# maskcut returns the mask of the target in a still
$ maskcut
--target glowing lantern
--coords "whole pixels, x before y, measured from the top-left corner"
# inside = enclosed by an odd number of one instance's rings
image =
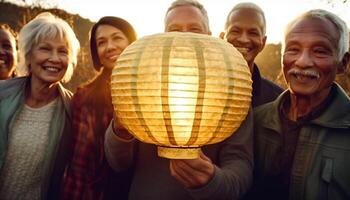
[[[140,141],[154,144],[158,146],[158,155],[167,158],[190,159],[199,157],[200,146],[219,142],[230,136],[240,125],[247,115],[251,100],[251,74],[244,58],[233,46],[223,40],[206,35],[191,33],[183,33],[173,32],[147,36],[138,40],[124,50],[113,71],[111,88],[115,112],[122,125]]]

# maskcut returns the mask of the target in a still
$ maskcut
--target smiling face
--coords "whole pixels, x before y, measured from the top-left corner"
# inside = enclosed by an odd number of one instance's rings
[[[182,32],[190,32],[197,33],[206,34],[210,35],[211,33],[206,22],[206,19],[198,8],[190,5],[186,5],[184,6],[180,6],[176,7],[169,11],[166,17],[165,22],[165,32],[171,32],[175,31]]]
[[[112,26],[108,25],[101,25],[97,28],[96,33],[96,43],[97,51],[100,62],[105,68],[112,69],[115,65],[115,63],[122,52],[129,44],[129,42],[127,38],[122,31]]]
[[[62,80],[66,72],[68,66],[69,60],[69,55],[70,53],[68,49],[67,42],[63,39],[57,37],[53,39],[47,38],[40,41],[34,46],[30,52],[26,63],[30,66],[30,70],[33,81],[39,81],[40,83],[49,84],[56,83]]]
[[[304,18],[295,23],[285,37],[285,47],[283,55],[283,70],[286,81],[292,94],[317,98],[322,99],[328,95],[333,82],[334,82],[336,74],[338,70],[344,69],[344,62],[338,60],[337,55],[337,46],[339,38],[339,34],[335,26],[329,21],[325,19],[309,18]]]
[[[12,75],[15,69],[15,68],[17,61],[16,41],[12,34],[7,31],[8,30],[0,29],[0,80],[9,79]]]
[[[229,17],[228,21],[228,25],[225,34],[224,38],[241,52],[248,64],[252,72],[254,60],[260,51],[261,52],[265,45],[266,37],[263,32],[264,22],[263,16],[254,9],[246,8],[242,8],[232,12]]]

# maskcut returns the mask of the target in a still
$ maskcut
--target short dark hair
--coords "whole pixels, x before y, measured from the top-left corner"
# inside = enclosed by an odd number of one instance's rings
[[[229,13],[226,19],[225,27],[225,31],[228,28],[229,24],[230,17],[233,12],[242,9],[251,9],[255,11],[262,16],[263,22],[264,23],[262,28],[264,29],[262,31],[265,36],[266,32],[266,20],[264,12],[258,5],[250,2],[243,2],[234,6]]]
[[[97,71],[99,71],[101,67],[101,63],[97,52],[96,39],[96,32],[97,28],[101,25],[109,25],[114,27],[122,31],[125,35],[129,41],[129,43],[130,43],[134,42],[137,38],[137,36],[136,32],[130,23],[123,19],[118,17],[108,16],[104,17],[103,17],[97,22],[92,26],[90,33],[90,51],[94,67]]]
[[[198,8],[204,17],[206,21],[206,25],[209,31],[210,31],[209,22],[208,14],[206,10],[203,5],[196,0],[175,0],[170,6],[167,10],[166,12],[164,21],[166,21],[167,16],[170,11],[177,7],[182,6],[192,6]]]

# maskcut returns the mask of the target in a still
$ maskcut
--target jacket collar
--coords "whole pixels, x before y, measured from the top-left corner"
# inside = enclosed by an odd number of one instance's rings
[[[313,120],[312,121],[312,122],[321,126],[323,126],[331,128],[350,128],[350,99],[342,88],[336,83],[334,83],[336,88],[336,94],[334,99],[329,106],[329,108],[319,117]]]
[[[328,128],[336,128],[343,129],[350,128],[350,99],[341,87],[336,83],[334,83],[335,87],[335,96],[328,108],[319,117],[309,122],[313,124]],[[289,98],[290,92],[286,90],[274,101],[257,108],[256,111],[261,110],[259,109],[269,110],[267,115],[261,119],[261,125],[265,127],[276,131],[277,132],[281,133],[281,127],[279,113],[279,107],[281,103],[284,98]]]
[[[71,112],[71,104],[70,106],[71,99],[73,95],[72,92],[64,88],[62,84],[60,82],[58,85],[58,88],[60,95],[61,98],[66,112],[66,114],[70,120],[72,119]]]

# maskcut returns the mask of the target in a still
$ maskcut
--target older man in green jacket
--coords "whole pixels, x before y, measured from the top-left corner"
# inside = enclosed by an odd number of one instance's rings
[[[255,175],[253,189],[249,197],[264,199],[334,199],[341,200],[350,199],[350,99],[342,89],[334,82],[336,74],[344,72],[349,62],[348,43],[348,30],[345,23],[338,16],[323,10],[311,10],[298,17],[287,26],[283,47],[283,71],[289,89],[283,93],[273,102],[258,107],[254,110],[255,130]]]

